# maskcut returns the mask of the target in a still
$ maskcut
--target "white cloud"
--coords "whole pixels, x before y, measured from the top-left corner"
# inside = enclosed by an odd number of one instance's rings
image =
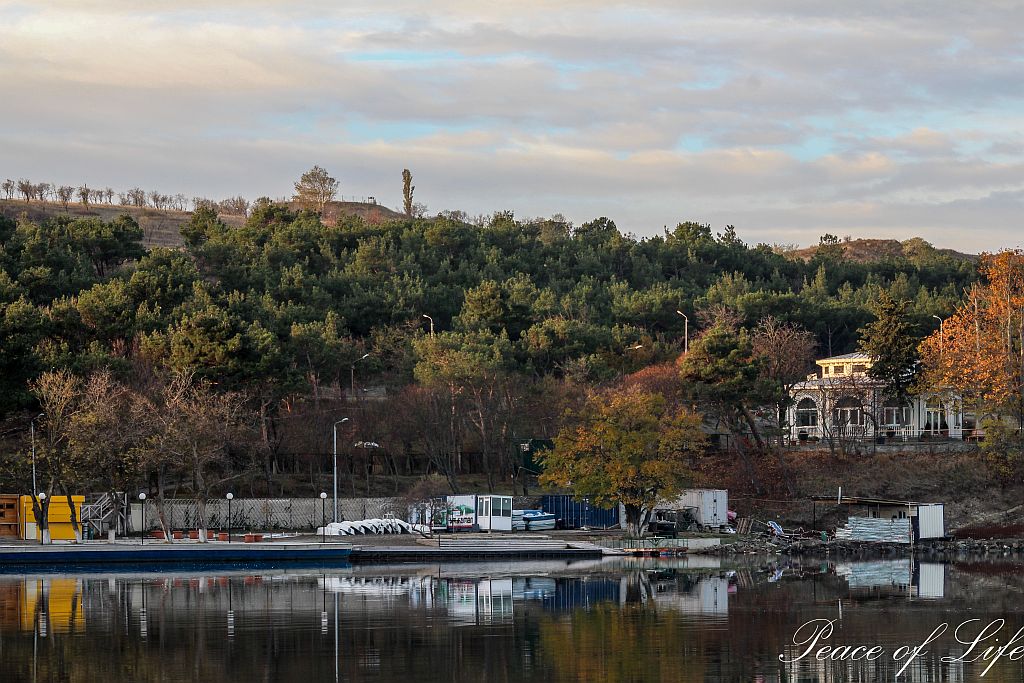
[[[0,175],[124,186],[135,184],[210,196],[284,194],[294,176],[313,163],[326,164],[352,193],[399,203],[399,169],[413,168],[420,197],[434,208],[462,208],[474,213],[513,207],[521,216],[563,212],[578,221],[609,214],[624,230],[653,235],[664,225],[691,218],[734,224],[748,240],[813,242],[823,232],[917,234],[964,249],[995,248],[1013,238],[1024,182],[1024,141],[1018,130],[1024,99],[1024,6],[1001,2],[950,3],[914,2],[807,3],[788,0],[601,2],[480,2],[389,0],[373,3],[180,0],[172,5],[124,0],[0,1],[6,21],[0,56],[6,98],[0,136]],[[971,234],[948,224],[953,218],[986,228]]]

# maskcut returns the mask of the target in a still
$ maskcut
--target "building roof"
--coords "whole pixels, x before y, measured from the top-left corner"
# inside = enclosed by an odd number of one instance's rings
[[[858,351],[850,353],[824,358],[817,361],[818,363],[836,361],[861,360],[865,360],[869,361],[873,359],[870,354]]]

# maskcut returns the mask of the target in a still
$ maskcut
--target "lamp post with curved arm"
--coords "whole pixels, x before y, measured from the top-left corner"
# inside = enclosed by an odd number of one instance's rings
[[[340,420],[335,422],[333,426],[333,520],[336,524],[339,521],[338,516],[338,482],[337,471],[338,441],[337,426],[349,420],[346,416]]]
[[[676,309],[676,313],[684,318],[684,354],[688,352],[688,316],[680,310]]]

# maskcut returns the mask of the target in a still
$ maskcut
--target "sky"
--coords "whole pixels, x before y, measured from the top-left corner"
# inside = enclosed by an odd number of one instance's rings
[[[300,174],[317,163],[338,179],[343,197],[374,197],[391,208],[401,206],[401,170],[412,170],[417,199],[432,213],[458,209],[474,215],[512,209],[519,218],[562,215],[577,224],[606,215],[624,232],[649,237],[686,220],[733,226],[748,243],[813,244],[822,235],[907,239],[919,235],[939,246],[974,252],[1021,246],[1024,180],[1024,3],[987,1],[654,0],[608,1],[381,0],[359,3],[330,0],[290,1],[0,0],[0,177],[119,189],[133,187],[218,199],[236,195],[284,197]]]

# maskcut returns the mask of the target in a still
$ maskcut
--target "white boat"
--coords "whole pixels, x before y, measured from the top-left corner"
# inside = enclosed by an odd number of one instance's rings
[[[545,512],[542,510],[523,510],[523,519],[525,524],[525,528],[532,531],[539,530],[554,530],[556,523],[556,518],[554,514]]]

